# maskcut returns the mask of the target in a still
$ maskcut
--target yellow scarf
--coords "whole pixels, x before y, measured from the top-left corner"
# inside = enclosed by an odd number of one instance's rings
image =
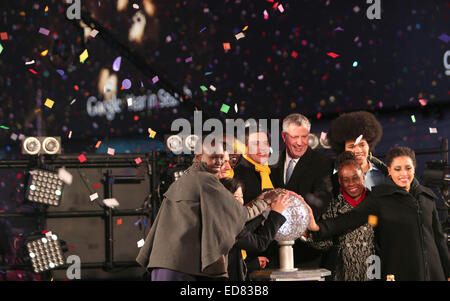
[[[249,158],[248,156],[244,154],[243,156],[244,158],[255,166],[255,170],[260,173],[261,181],[261,188],[262,190],[267,189],[273,189],[274,187],[269,176],[271,172],[270,168],[267,162],[263,165],[256,162]]]
[[[234,171],[235,170],[231,169],[227,171],[225,175],[226,178],[233,178],[234,176]]]

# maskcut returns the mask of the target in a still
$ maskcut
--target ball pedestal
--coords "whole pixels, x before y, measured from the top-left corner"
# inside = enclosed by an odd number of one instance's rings
[[[294,241],[278,241],[279,249],[279,260],[280,266],[279,271],[286,272],[290,272],[298,270],[296,269],[298,268],[294,268],[294,258],[293,249]]]

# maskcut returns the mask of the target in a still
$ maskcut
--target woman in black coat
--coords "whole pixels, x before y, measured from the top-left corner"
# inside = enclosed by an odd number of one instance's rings
[[[333,219],[320,222],[316,224],[312,215],[310,213],[311,222],[309,227],[310,231],[318,231],[314,236],[323,238],[332,236],[357,227],[368,221],[372,226],[376,226],[376,239],[380,249],[381,273],[383,280],[388,275],[393,275],[396,280],[450,280],[450,257],[447,245],[447,239],[440,225],[435,203],[436,196],[431,190],[421,185],[414,177],[414,173],[416,164],[414,151],[405,147],[395,147],[388,152],[386,159],[389,173],[389,177],[385,183],[374,187],[371,196],[362,204],[350,212]]]
[[[235,245],[233,246],[228,255],[228,279],[232,281],[242,281],[246,280],[247,270],[243,256],[247,252],[261,252],[265,251],[274,238],[279,229],[287,219],[281,214],[289,204],[287,201],[287,197],[278,201],[270,203],[272,209],[269,214],[263,225],[261,225],[261,220],[256,218],[248,222],[244,228],[237,237]],[[233,193],[236,199],[243,205],[242,184],[235,179],[229,178],[223,178],[219,180],[229,191]]]

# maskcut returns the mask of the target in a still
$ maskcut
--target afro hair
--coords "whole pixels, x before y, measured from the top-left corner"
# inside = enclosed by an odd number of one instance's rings
[[[351,140],[356,140],[361,134],[368,143],[371,151],[382,137],[382,127],[381,125],[372,113],[364,111],[356,111],[358,112],[345,113],[334,120],[327,135],[328,140],[333,150],[338,154],[342,153],[345,149],[345,142]]]

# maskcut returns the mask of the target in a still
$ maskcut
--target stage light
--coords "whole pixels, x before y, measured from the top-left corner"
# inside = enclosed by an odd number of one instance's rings
[[[54,269],[61,266],[65,263],[63,252],[59,238],[57,235],[51,232],[47,232],[45,235],[35,236],[31,238],[27,238],[25,243],[34,273],[40,273]]]
[[[322,148],[327,149],[331,149],[331,144],[330,146],[329,142],[327,138],[323,139],[321,138],[320,137],[319,142]]]
[[[62,196],[62,190],[64,185],[63,181],[59,178],[57,173],[44,170],[34,170],[30,172],[30,177],[28,186],[26,192],[26,197],[29,201],[54,206],[59,206]]]
[[[167,148],[171,151],[176,154],[180,154],[183,149],[183,141],[181,137],[177,135],[173,135],[168,137],[166,142]]]
[[[48,154],[55,154],[59,152],[60,152],[60,143],[56,138],[52,137],[47,137],[43,140],[42,145],[42,147],[45,153]]]
[[[190,135],[185,138],[185,145],[190,151],[194,152],[195,150],[195,146],[199,138],[197,135]]]
[[[41,149],[41,145],[39,140],[35,137],[28,137],[24,139],[22,146],[22,154],[24,154],[35,155],[39,153]]]
[[[23,140],[22,147],[22,154],[29,155],[49,154],[50,155],[61,154],[61,137],[27,137]]]
[[[308,142],[309,146],[313,149],[317,148],[317,147],[319,144],[319,138],[314,134],[310,133],[308,136]]]
[[[185,170],[177,170],[179,171],[175,171],[173,174],[175,182],[177,180],[182,176],[183,176],[184,172],[184,171]]]

